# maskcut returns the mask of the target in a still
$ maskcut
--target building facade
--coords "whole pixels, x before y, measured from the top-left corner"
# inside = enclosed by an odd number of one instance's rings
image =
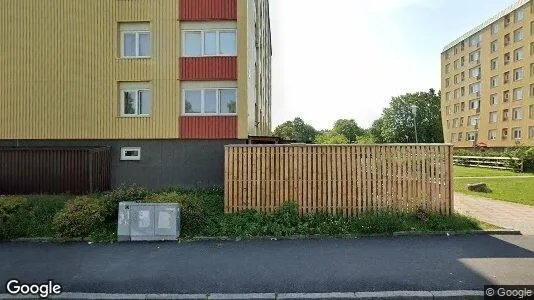
[[[271,134],[271,44],[268,0],[60,0],[46,1],[24,0],[5,0],[0,15],[1,54],[0,58],[0,146],[84,146],[107,145],[112,147],[114,175],[113,185],[143,181],[134,172],[145,173],[151,167],[162,165],[163,149],[176,159],[176,167],[182,170],[178,183],[171,178],[150,184],[156,186],[183,184],[189,186],[204,180],[200,185],[221,183],[222,173],[213,180],[199,179],[187,174],[195,168],[188,163],[217,158],[217,167],[203,169],[207,172],[220,172],[223,162],[224,144],[242,142],[250,136],[263,136]],[[165,160],[166,168],[174,163]]]
[[[454,41],[445,47],[441,55],[441,92],[441,107],[444,136],[446,143],[452,143],[457,147],[473,147],[477,145],[500,148],[518,145],[534,145],[534,0],[521,0]]]

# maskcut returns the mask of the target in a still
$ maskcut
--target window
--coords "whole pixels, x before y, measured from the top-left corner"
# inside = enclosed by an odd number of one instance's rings
[[[183,38],[184,42],[183,51],[183,56],[189,57],[212,56],[237,56],[237,35],[236,30],[218,30],[188,30],[183,32]]]
[[[454,113],[456,113],[460,112],[460,104],[458,103],[454,105]]]
[[[521,88],[517,88],[513,90],[514,94],[514,100],[522,100],[523,98],[523,89]]]
[[[450,92],[446,92],[446,96],[445,94],[446,97],[445,97],[447,101],[450,101],[451,99],[451,93]]]
[[[469,54],[469,56],[470,62],[474,62],[479,63],[480,55],[480,51],[475,51]]]
[[[445,67],[445,73],[448,74],[450,73],[450,64],[447,64]]]
[[[444,55],[446,59],[449,59],[451,55],[451,51],[449,50],[447,50]]]
[[[519,42],[519,41],[523,40],[524,36],[523,28],[521,28],[515,31],[514,32],[514,40],[515,42]]]
[[[490,97],[490,105],[497,105],[499,101],[498,100],[498,94],[491,94]]]
[[[520,8],[515,11],[515,16],[514,18],[515,22],[519,22],[523,20],[524,18],[524,9],[522,8]]]
[[[498,67],[498,58],[495,58],[491,60],[491,70],[496,70]]]
[[[455,99],[459,98],[459,89],[455,89],[454,92],[454,97]]]
[[[496,130],[489,130],[488,133],[488,140],[496,140]]]
[[[521,128],[517,127],[512,129],[513,134],[513,138],[516,140],[520,140],[522,137],[522,135]]]
[[[465,111],[465,102],[461,102],[461,110],[462,112]]]
[[[492,88],[497,87],[498,85],[498,76],[494,76],[490,78],[490,84]]]
[[[457,134],[455,133],[451,133],[451,140],[453,143],[458,141],[457,138]]]
[[[534,139],[534,126],[530,126],[532,127],[529,127],[529,139]]]
[[[458,134],[458,141],[462,141],[462,132],[461,132],[459,133]]]
[[[137,147],[122,147],[121,150],[121,157],[120,159],[124,161],[137,161],[141,160],[141,148]]]
[[[454,69],[458,69],[460,66],[460,60],[455,60],[454,63]]]
[[[470,37],[469,42],[469,46],[476,46],[478,47],[480,43],[481,39],[481,37],[478,33],[477,35],[474,35]]]
[[[511,58],[510,53],[506,53],[504,56],[504,64],[506,65],[510,62]]]
[[[498,50],[498,41],[496,40],[492,42],[491,41],[490,47],[491,53],[497,52]]]
[[[523,68],[516,68],[518,69],[514,69],[514,81],[522,80],[524,77],[524,73]]]
[[[461,87],[460,89],[460,93],[462,97],[465,96],[465,87]]]
[[[494,35],[498,33],[499,31],[499,25],[498,23],[494,23],[493,25],[492,23],[491,30],[491,35]]]
[[[460,74],[456,74],[454,77],[454,83],[457,84],[460,82]]]
[[[480,83],[474,83],[469,86],[469,89],[471,94],[475,93],[479,93],[480,91]]]
[[[498,119],[498,112],[496,111],[492,112],[490,112],[489,117],[489,123],[497,123]]]
[[[183,94],[184,114],[236,114],[237,90],[234,88],[218,88],[216,89],[184,89]]]
[[[460,125],[459,120],[460,119],[457,118],[453,119],[453,126],[454,128],[458,128]]]
[[[504,44],[505,48],[506,46],[510,45],[511,41],[510,34],[506,34],[504,37]]]
[[[151,55],[151,34],[147,23],[124,23],[120,24],[121,38],[121,58],[149,58]]]
[[[514,108],[512,111],[512,120],[522,120],[523,116],[522,112],[522,108]]]
[[[504,109],[503,112],[503,121],[508,121],[509,117],[509,111],[508,109]]]
[[[481,68],[480,67],[476,67],[469,70],[470,77],[474,78],[478,78],[479,77]]]
[[[505,72],[503,75],[503,83],[505,84],[509,83],[510,79],[510,74],[509,72]]]
[[[515,61],[519,61],[524,59],[524,53],[523,48],[519,48],[514,51],[514,57]]]
[[[448,87],[450,86],[450,78],[446,78],[445,81],[445,86]]]
[[[463,67],[465,62],[465,58],[462,56],[460,59],[460,66]]]
[[[531,98],[534,97],[534,84],[530,84],[530,96]]]
[[[504,18],[504,27],[506,27],[510,25],[511,21],[510,15],[506,15]]]
[[[121,110],[120,115],[124,117],[150,116],[151,112],[151,91],[149,83],[121,83],[120,86],[120,104]]]
[[[510,94],[509,90],[505,91],[503,93],[503,100],[504,102],[508,102],[510,98]]]
[[[478,100],[470,100],[469,103],[469,109],[475,109],[475,110],[479,108],[480,102],[480,100],[476,99]]]
[[[467,137],[467,141],[475,141],[476,139],[476,137],[477,133],[473,131],[471,132],[467,132],[466,137]]]
[[[534,119],[534,105],[530,105],[529,108],[529,117],[530,119]]]
[[[468,124],[472,126],[477,126],[479,121],[479,117],[478,115],[476,116],[469,116],[468,119]]]
[[[460,117],[459,122],[459,127],[463,127],[464,121],[464,117]]]
[[[534,63],[531,63],[530,66],[530,75],[533,76],[534,76]]]
[[[508,128],[503,128],[502,131],[502,139],[507,139],[508,135]]]
[[[534,42],[531,42],[530,45],[530,55],[533,56],[534,54]]]

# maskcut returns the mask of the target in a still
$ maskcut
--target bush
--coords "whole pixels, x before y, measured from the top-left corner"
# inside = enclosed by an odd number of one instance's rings
[[[513,157],[518,158],[523,162],[523,171],[534,171],[534,147],[517,146],[507,149],[504,154],[509,157]],[[519,163],[512,161],[510,165],[516,169],[519,169]]]
[[[96,199],[85,197],[78,197],[69,201],[68,201],[64,209],[57,213],[53,221],[53,228],[57,235],[61,237],[80,237],[84,238],[90,236],[95,230],[104,226],[105,216],[104,218],[101,202]]]
[[[142,187],[135,185],[130,186],[122,186],[118,188],[104,194],[102,198],[102,209],[103,215],[106,221],[113,222],[117,222],[118,212],[118,206],[120,202],[132,202],[141,201],[146,198],[149,194],[148,190]]]
[[[24,214],[24,211],[27,204],[27,199],[20,197],[8,197],[0,196],[0,240],[5,239],[10,239],[18,237],[23,236],[25,232],[25,229],[22,223],[23,219],[21,218]]]
[[[181,210],[181,233],[186,236],[190,236],[200,234],[203,230],[207,222],[207,218],[204,206],[200,198],[192,194],[180,194],[176,192],[168,192],[170,193],[154,194],[148,195],[143,201],[147,203],[176,203],[180,204]]]

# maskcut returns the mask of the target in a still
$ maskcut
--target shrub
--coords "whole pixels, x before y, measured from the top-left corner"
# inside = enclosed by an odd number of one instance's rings
[[[0,199],[0,240],[5,239],[9,239],[19,237],[24,235],[25,231],[25,227],[22,222],[25,220],[21,217],[24,215],[25,206],[27,205],[27,199],[20,197],[6,197],[2,196]]]
[[[57,235],[64,237],[87,237],[93,233],[96,229],[104,226],[105,219],[103,213],[101,202],[96,199],[85,197],[78,197],[69,201],[68,201],[64,209],[57,213],[53,221],[53,228]]]
[[[148,190],[142,187],[135,185],[127,186],[122,186],[104,194],[101,200],[102,202],[102,207],[103,215],[106,221],[113,222],[117,222],[118,210],[118,206],[120,202],[130,202],[141,201],[146,198],[149,194]]]
[[[180,204],[181,210],[181,233],[186,236],[190,236],[201,233],[206,225],[207,218],[203,204],[200,198],[195,196],[194,194],[181,194],[174,192],[169,193],[153,194],[148,195],[143,201],[147,203],[176,203]]]
[[[517,146],[507,149],[504,154],[509,157],[513,157],[518,158],[523,162],[523,171],[534,171],[534,147]],[[515,168],[515,169],[519,169],[519,163],[511,161],[511,166]]]

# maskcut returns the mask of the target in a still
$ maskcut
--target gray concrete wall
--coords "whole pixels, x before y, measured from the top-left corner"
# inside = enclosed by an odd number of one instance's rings
[[[0,140],[0,146],[49,147],[98,146],[111,146],[112,162],[112,187],[116,187],[122,184],[137,184],[153,190],[179,186],[187,188],[223,186],[224,182],[224,146],[231,144],[245,144],[246,140]],[[121,147],[141,147],[141,161],[120,161]]]

